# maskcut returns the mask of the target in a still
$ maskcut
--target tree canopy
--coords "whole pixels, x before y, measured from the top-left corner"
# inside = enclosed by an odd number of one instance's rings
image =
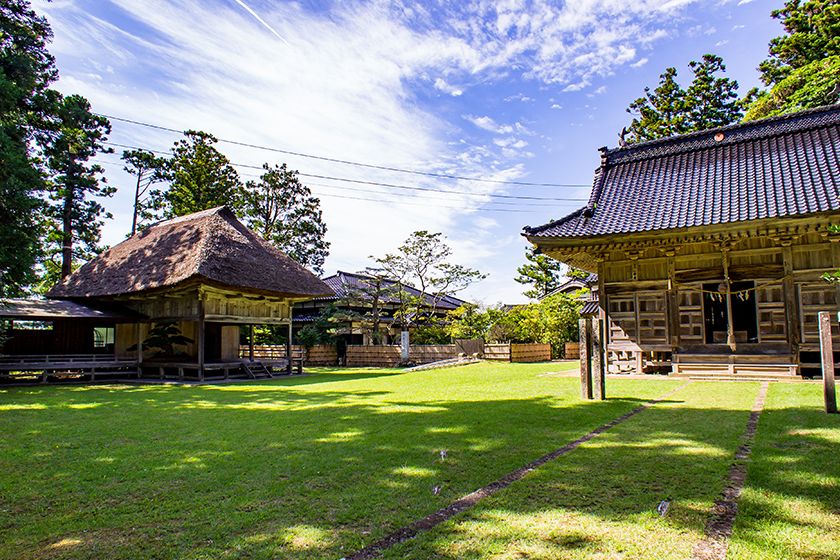
[[[536,247],[530,246],[525,251],[526,263],[517,268],[518,276],[514,277],[515,282],[531,287],[522,294],[532,299],[539,299],[546,296],[559,286],[562,280],[564,265],[558,261],[546,255],[537,252]]]
[[[0,296],[18,295],[35,279],[35,265],[41,253],[40,242],[41,230],[38,217],[41,204],[39,193],[44,187],[43,174],[31,146],[35,133],[43,124],[50,112],[50,95],[49,86],[57,77],[54,59],[47,49],[47,43],[52,39],[52,32],[45,18],[38,16],[26,0],[6,0],[0,4],[0,163],[0,273]]]
[[[694,76],[688,88],[684,88],[677,82],[677,70],[673,67],[667,68],[660,76],[659,84],[655,89],[645,88],[644,95],[631,102],[627,112],[635,116],[621,137],[629,143],[647,141],[731,124],[740,120],[744,112],[738,98],[738,82],[724,76],[726,68],[721,57],[713,54],[705,54],[700,61],[693,61],[688,64]]]
[[[298,172],[287,168],[286,164],[271,166],[263,164],[264,172],[258,180],[247,182],[242,197],[242,210],[249,226],[265,239],[301,264],[313,270],[319,274],[323,274],[323,265],[329,253],[330,243],[325,239],[327,229],[322,216],[319,199],[313,196],[310,189],[299,180]]]
[[[750,104],[745,116],[748,120],[783,114],[840,102],[840,4],[835,0],[788,0],[783,7],[771,12],[772,17],[781,21],[785,33],[771,40],[769,46],[769,57],[759,65],[762,80],[769,89],[762,91],[753,90],[749,98]]]

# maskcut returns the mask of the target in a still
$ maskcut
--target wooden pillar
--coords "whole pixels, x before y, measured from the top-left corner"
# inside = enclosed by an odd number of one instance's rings
[[[137,330],[138,334],[137,343],[137,375],[139,379],[142,375],[143,351],[143,323],[137,323]]]
[[[593,399],[602,400],[606,398],[605,382],[608,369],[608,357],[607,348],[609,341],[607,323],[608,319],[607,308],[608,303],[606,294],[604,273],[605,269],[604,260],[599,260],[597,269],[598,275],[599,297],[599,311],[593,325],[593,347],[592,351],[593,357]]]
[[[288,333],[286,345],[287,369],[287,374],[291,375],[293,370],[292,369],[292,326],[291,315],[290,317],[288,327]]]
[[[254,363],[254,325],[250,323],[249,328],[249,361]]]
[[[197,328],[197,359],[199,380],[204,380],[205,350],[205,318],[204,301],[200,299],[198,303],[199,311],[199,316]]]
[[[672,250],[667,253],[668,282],[667,301],[667,313],[668,321],[669,341],[672,351],[676,351],[680,343],[680,328],[679,305],[679,289],[676,282],[675,259],[675,252]]]
[[[593,398],[592,385],[592,366],[591,355],[592,319],[589,317],[582,317],[579,321],[579,331],[580,335],[579,346],[580,372],[581,380],[581,395],[583,399],[590,400]]]
[[[819,312],[818,316],[823,380],[825,409],[827,413],[837,413],[835,381],[834,360],[831,326],[831,312]]]
[[[605,400],[605,362],[604,357],[605,353],[604,349],[603,332],[603,322],[597,317],[593,319],[592,332],[592,395],[595,400]]]
[[[732,316],[731,285],[729,274],[729,250],[725,246],[722,250],[722,261],[724,278],[725,292],[725,297],[727,316],[727,344],[734,353],[736,346],[734,331],[734,325]]]
[[[792,247],[790,241],[784,241],[782,247],[783,277],[783,294],[785,307],[786,325],[787,334],[793,356],[795,360],[799,361],[799,346],[801,342],[801,327],[798,300],[796,292],[796,287],[793,276],[793,264]]]

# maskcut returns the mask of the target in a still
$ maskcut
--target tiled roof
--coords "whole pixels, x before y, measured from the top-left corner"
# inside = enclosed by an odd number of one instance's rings
[[[565,217],[541,226],[525,228],[524,235],[534,238],[555,237],[587,237],[675,229],[840,210],[840,104],[793,114],[637,144],[610,150],[602,149],[602,164],[596,173],[589,204]]]
[[[335,274],[322,280],[335,292],[335,296],[317,298],[321,300],[340,300],[352,298],[365,298],[365,291],[370,291],[369,282],[373,279],[365,275],[339,271]],[[381,301],[387,304],[399,304],[397,293],[397,281],[385,279],[382,289]],[[444,296],[437,304],[437,308],[442,310],[455,309],[466,303],[464,300],[451,296]],[[403,285],[404,289],[413,296],[419,296],[421,292],[411,286]],[[428,295],[425,300],[431,305],[433,297]]]
[[[586,302],[585,302],[580,312],[581,316],[588,316],[597,314],[599,311],[599,300],[591,300]]]
[[[142,316],[136,313],[118,306],[98,307],[92,307],[69,301],[37,299],[0,299],[0,317],[25,320],[79,319],[101,319],[134,321]]]

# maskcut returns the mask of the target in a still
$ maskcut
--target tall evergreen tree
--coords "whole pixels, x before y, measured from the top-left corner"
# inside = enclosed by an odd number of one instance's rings
[[[142,224],[142,220],[152,218],[155,201],[145,197],[151,186],[166,179],[166,160],[146,150],[136,149],[123,151],[122,158],[125,163],[124,170],[131,175],[136,176],[131,233],[132,236]]]
[[[722,75],[726,69],[722,59],[718,55],[705,54],[700,61],[691,61],[689,66],[694,76],[689,88],[685,89],[677,82],[677,69],[669,66],[660,77],[659,86],[655,89],[645,88],[645,94],[631,103],[626,112],[636,115],[626,132],[630,135],[621,137],[628,142],[641,142],[736,123],[741,117],[743,112],[737,96],[738,82]]]
[[[519,275],[514,280],[520,284],[532,286],[522,294],[532,299],[540,299],[544,297],[560,285],[562,277],[563,264],[546,255],[537,252],[535,247],[531,246],[526,249],[525,257],[527,262],[516,269]]]
[[[184,133],[184,138],[175,142],[172,156],[167,162],[165,168],[165,177],[170,182],[168,190],[163,192],[156,190],[153,194],[158,201],[158,207],[166,217],[180,216],[219,206],[228,206],[237,211],[241,204],[242,185],[238,174],[226,156],[217,150],[214,145],[219,141],[213,135],[205,132],[189,130]]]
[[[329,253],[329,243],[325,238],[327,229],[322,216],[319,198],[313,197],[309,188],[301,182],[297,171],[288,169],[286,164],[272,167],[264,163],[264,172],[258,181],[248,181],[242,197],[242,209],[250,227],[267,240],[301,264],[315,271],[319,274],[323,274],[323,265]]]
[[[769,47],[769,57],[759,65],[762,80],[769,89],[764,91],[753,90],[747,99],[750,104],[744,119],[748,120],[787,113],[840,102],[840,3],[836,0],[788,0],[783,7],[771,12],[772,17],[781,21],[785,34],[771,40]]]
[[[34,267],[40,253],[40,230],[37,217],[41,204],[38,194],[43,187],[43,175],[30,149],[35,130],[39,128],[48,113],[50,96],[48,86],[57,76],[54,60],[45,47],[53,35],[46,20],[35,13],[27,0],[4,0],[0,5],[0,296],[17,295],[34,280]]]
[[[57,99],[55,109],[55,121],[51,130],[41,133],[44,154],[50,175],[48,188],[50,203],[45,213],[48,219],[47,244],[48,250],[47,273],[48,285],[54,278],[56,258],[60,254],[59,276],[63,278],[69,275],[78,261],[88,259],[100,251],[99,244],[103,219],[111,216],[96,199],[111,196],[115,191],[101,175],[104,171],[102,167],[89,161],[96,154],[113,152],[103,145],[111,129],[108,119],[92,113],[89,102],[83,96],[72,95]]]

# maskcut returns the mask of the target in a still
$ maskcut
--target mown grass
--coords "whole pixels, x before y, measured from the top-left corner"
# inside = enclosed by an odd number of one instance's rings
[[[646,559],[689,559],[694,545],[702,536],[708,513],[724,485],[724,479],[742,435],[759,386],[753,383],[693,383],[670,398],[585,444],[572,453],[539,469],[527,478],[481,503],[478,507],[413,540],[392,549],[385,558],[529,558],[552,559],[597,558]],[[672,502],[665,518],[656,513],[657,505],[668,498]]]
[[[610,383],[610,401],[581,403],[576,379],[543,375],[575,364],[483,365],[410,374],[391,370],[323,370],[311,376],[234,385],[191,387],[113,385],[80,387],[60,386],[0,388],[0,558],[180,558],[338,558],[352,551],[628,411],[680,383],[672,380],[623,380]],[[449,452],[445,461],[438,456],[441,448]],[[637,473],[627,471],[628,484]],[[578,471],[581,485],[587,472]]]
[[[822,410],[822,398],[820,385],[772,385],[769,393],[767,407],[761,419],[745,488],[739,504],[740,509],[728,556],[731,560],[806,560],[840,560],[840,415],[826,415]]]

